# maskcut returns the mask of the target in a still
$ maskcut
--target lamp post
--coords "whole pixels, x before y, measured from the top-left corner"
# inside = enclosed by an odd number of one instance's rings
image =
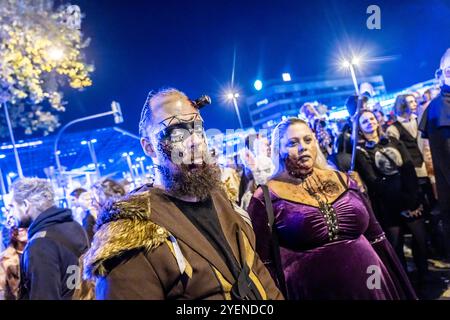
[[[2,104],[5,111],[5,116],[10,136],[13,148],[14,155],[18,172],[19,178],[23,178],[23,173],[17,149],[13,132],[12,126],[9,115],[7,104],[6,100],[5,102],[2,103]]]
[[[90,139],[92,140],[84,141],[86,140],[81,141],[81,144],[84,145],[88,145],[89,150],[91,158],[94,164],[96,173],[97,179],[100,179],[101,175],[100,173],[99,166],[95,151],[93,144],[97,142],[97,139]]]
[[[231,91],[226,96],[228,100],[232,101],[233,104],[238,118],[239,124],[241,129],[243,129],[243,126],[239,110],[239,109],[237,102],[238,97],[239,99],[239,94],[240,93]]]
[[[352,61],[344,60],[343,63],[343,67],[345,68],[349,68],[350,70],[351,75],[353,84],[355,89],[355,93],[359,96],[359,86],[356,77],[355,69],[354,67],[359,65],[360,61],[360,59],[356,57],[351,60]]]
[[[135,178],[133,168],[131,157],[132,156],[135,154],[132,152],[126,152],[121,155],[125,158],[126,158],[127,163],[130,173],[132,180],[134,181]]]
[[[7,184],[7,189],[10,190],[11,190],[11,187],[13,180],[17,175],[13,172],[9,172],[6,176]]]
[[[358,66],[360,62],[360,58],[354,57],[351,61],[345,60],[343,62],[343,67],[349,69],[351,74],[353,85],[354,85],[355,93],[358,97],[357,106],[354,114],[350,116],[352,120],[352,142],[353,140],[352,149],[352,153],[350,171],[354,171],[356,159],[356,151],[358,132],[359,125],[357,117],[360,111],[362,103],[362,97],[360,94],[359,86],[357,80],[355,70],[355,66]]]
[[[5,184],[4,182],[3,173],[1,167],[0,168],[0,182],[1,194],[4,195],[7,193],[6,190]],[[0,159],[4,159],[6,156],[4,154],[0,154]]]
[[[143,177],[145,178],[146,173],[144,165],[145,157],[140,157],[136,158],[136,160],[139,164],[140,166],[140,168],[142,172]]]
[[[111,111],[95,114],[90,116],[84,117],[71,121],[62,127],[59,131],[55,139],[54,146],[54,150],[53,150],[58,172],[59,178],[58,184],[62,186],[63,192],[63,203],[66,198],[66,188],[65,184],[61,181],[63,174],[63,169],[61,165],[59,154],[58,145],[60,139],[65,130],[74,124],[106,116],[113,115],[114,117],[114,123],[118,124],[123,122],[122,112],[120,106],[116,101],[111,104]]]

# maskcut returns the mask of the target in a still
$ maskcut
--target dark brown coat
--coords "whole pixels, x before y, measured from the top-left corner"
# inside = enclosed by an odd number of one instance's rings
[[[153,189],[131,196],[114,204],[103,214],[99,216],[98,223],[99,229],[95,235],[92,247],[85,257],[85,270],[88,277],[97,280],[96,294],[98,299],[230,299],[230,289],[234,281],[231,272],[214,248],[168,197],[160,189]],[[243,259],[251,269],[250,276],[264,299],[283,299],[269,273],[255,252],[255,240],[253,230],[233,208],[231,203],[222,192],[213,192],[212,197],[222,229],[237,260],[242,264]]]

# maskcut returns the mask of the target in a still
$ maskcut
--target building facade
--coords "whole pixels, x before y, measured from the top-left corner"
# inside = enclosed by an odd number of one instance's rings
[[[330,111],[337,111],[342,109],[347,98],[355,92],[354,86],[350,77],[335,79],[300,82],[274,82],[270,83],[263,89],[256,94],[247,98],[246,102],[252,126],[256,129],[270,127],[281,120],[283,116],[297,116],[300,108],[305,102],[312,102],[317,101],[321,104],[327,105]],[[359,83],[368,82],[373,86],[375,95],[382,95],[386,93],[386,90],[383,77],[380,74],[375,76],[363,77],[358,78]]]

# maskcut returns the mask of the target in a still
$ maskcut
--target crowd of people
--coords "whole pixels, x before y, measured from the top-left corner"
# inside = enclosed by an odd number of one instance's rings
[[[282,120],[269,135],[248,134],[238,156],[219,166],[208,146],[198,100],[191,100],[178,89],[167,89],[149,94],[142,111],[139,126],[142,148],[157,168],[154,183],[132,190],[109,178],[98,181],[90,189],[78,188],[70,193],[69,208],[58,208],[51,184],[46,179],[22,178],[13,182],[6,226],[2,232],[6,249],[0,255],[0,299],[221,299],[244,300],[287,299],[297,300],[338,299],[393,300],[425,298],[424,291],[429,282],[429,261],[450,261],[450,207],[449,202],[450,170],[446,162],[450,155],[450,48],[441,60],[439,92],[428,91],[419,97],[413,93],[399,95],[388,119],[380,109],[368,107],[367,98],[361,100],[359,112],[335,131],[312,103],[303,104],[298,117]],[[415,268],[413,273],[405,257],[405,234],[412,234],[411,248]],[[352,123],[356,121],[359,128],[352,141]],[[352,167],[352,144],[356,144],[355,162]],[[359,97],[351,97],[346,103],[356,103]]]

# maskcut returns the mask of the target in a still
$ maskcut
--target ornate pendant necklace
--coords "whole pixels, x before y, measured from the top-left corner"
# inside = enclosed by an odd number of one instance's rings
[[[336,211],[335,211],[334,207],[330,204],[326,195],[328,186],[322,184],[316,180],[314,176],[310,177],[314,182],[316,186],[317,190],[314,189],[309,179],[304,181],[304,186],[302,182],[303,188],[307,191],[309,195],[313,197],[318,203],[320,212],[323,216],[326,222],[327,227],[328,231],[328,237],[330,241],[338,240],[338,235],[339,229]],[[322,194],[325,199],[324,202],[318,193]]]

